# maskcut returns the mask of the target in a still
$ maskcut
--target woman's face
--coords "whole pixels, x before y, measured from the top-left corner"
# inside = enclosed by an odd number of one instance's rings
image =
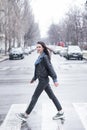
[[[37,53],[41,53],[40,54],[42,53],[44,49],[41,44],[37,44],[36,49],[37,49]]]

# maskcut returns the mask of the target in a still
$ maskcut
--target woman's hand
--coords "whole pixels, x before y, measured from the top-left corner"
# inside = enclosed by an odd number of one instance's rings
[[[55,87],[58,87],[59,85],[59,83],[58,82],[54,82]]]

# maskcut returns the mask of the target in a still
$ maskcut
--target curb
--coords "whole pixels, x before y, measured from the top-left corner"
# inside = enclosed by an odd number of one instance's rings
[[[1,59],[0,62],[2,62],[9,59],[8,56],[7,58]]]

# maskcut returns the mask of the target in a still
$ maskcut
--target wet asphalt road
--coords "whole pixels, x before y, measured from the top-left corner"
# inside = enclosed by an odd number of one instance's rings
[[[64,122],[63,129],[66,130],[84,130],[84,127],[73,105],[73,103],[82,103],[87,102],[87,61],[83,60],[84,61],[73,60],[69,60],[69,61],[64,58],[59,56],[60,55],[54,55],[53,53],[52,58],[52,62],[56,72],[58,76],[59,86],[60,87],[55,88],[52,81],[50,78],[50,83],[54,92],[60,101],[66,114],[66,121]],[[33,53],[27,56],[22,60],[7,60],[3,62],[0,63],[0,123],[2,123],[12,104],[26,104],[24,103],[28,104],[34,91],[37,84],[37,80],[34,84],[30,85],[29,82],[33,75],[34,65],[35,60],[37,57],[37,56],[36,52],[33,52]],[[45,93],[43,93],[40,97],[37,103],[37,104],[32,112],[29,120],[29,124],[27,124],[20,129],[24,130],[42,130],[42,124],[43,118],[44,106],[48,107],[52,105],[49,99]],[[57,129],[55,127],[54,130],[56,130]],[[59,126],[58,128],[57,130],[59,130]],[[47,127],[45,130],[47,129],[48,130]]]

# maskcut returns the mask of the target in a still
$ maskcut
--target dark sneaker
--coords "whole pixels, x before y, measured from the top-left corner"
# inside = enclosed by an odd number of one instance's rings
[[[53,118],[53,120],[61,119],[64,118],[64,112],[62,113],[57,113]]]
[[[26,121],[28,117],[26,117],[24,113],[19,113],[15,115],[21,120],[26,122]]]

